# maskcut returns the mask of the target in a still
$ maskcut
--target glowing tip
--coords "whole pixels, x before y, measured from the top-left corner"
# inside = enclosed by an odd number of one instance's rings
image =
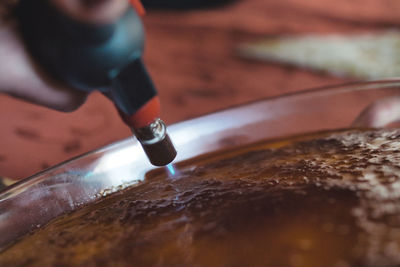
[[[172,163],[171,163],[167,165],[167,168],[171,175],[175,175],[176,172],[174,167]]]

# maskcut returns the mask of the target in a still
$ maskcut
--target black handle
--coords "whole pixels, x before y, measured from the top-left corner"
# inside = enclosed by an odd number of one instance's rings
[[[120,18],[113,23],[100,25],[88,24],[72,20],[46,0],[21,0],[16,10],[19,19],[21,31],[30,51],[35,58],[48,72],[65,82],[79,89],[89,91],[96,89],[106,91],[114,79],[123,68],[140,57],[142,53],[144,40],[144,31],[140,18],[132,7]]]
[[[75,88],[86,91],[99,90],[109,97],[124,114],[132,115],[157,94],[152,82],[145,69],[140,58],[143,50],[144,38],[144,30],[140,18],[133,8],[129,8],[123,16],[112,23],[99,25],[87,24],[72,20],[46,0],[21,0],[16,10],[19,19],[21,33],[32,55],[44,68],[50,74]]]

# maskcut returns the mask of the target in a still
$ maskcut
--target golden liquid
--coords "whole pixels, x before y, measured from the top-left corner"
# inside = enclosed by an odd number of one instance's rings
[[[163,169],[149,173],[145,182],[109,196],[69,214],[61,216],[18,242],[0,254],[0,266],[63,266],[67,265],[102,266],[106,265],[119,266],[395,266],[400,264],[399,251],[400,239],[400,194],[395,194],[400,188],[400,146],[397,142],[400,130],[349,130],[340,132],[320,133],[271,142],[265,142],[209,155],[182,165],[174,177],[169,177]]]

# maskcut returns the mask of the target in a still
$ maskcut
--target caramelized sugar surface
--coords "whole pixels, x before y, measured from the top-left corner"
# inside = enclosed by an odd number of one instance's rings
[[[109,196],[74,212],[60,217],[26,237],[0,254],[0,265],[31,266],[94,265],[131,266],[399,266],[400,259],[400,130],[349,130],[340,132],[322,133],[274,142],[262,143],[228,152],[212,155],[181,168],[176,177],[169,177],[163,172],[153,172],[145,182]]]

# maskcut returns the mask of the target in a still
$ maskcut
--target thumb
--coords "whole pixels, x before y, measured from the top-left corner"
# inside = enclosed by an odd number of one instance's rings
[[[90,23],[106,23],[111,22],[121,16],[128,7],[129,5],[128,0],[48,0],[51,2],[58,8],[67,15],[79,21]]]

